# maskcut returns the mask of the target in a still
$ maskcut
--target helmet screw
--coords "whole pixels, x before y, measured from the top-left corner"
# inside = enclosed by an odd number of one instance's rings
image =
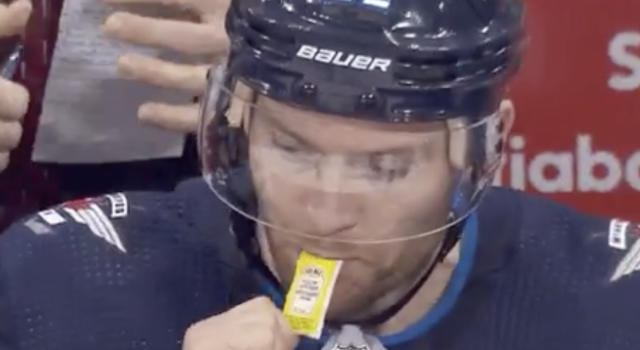
[[[300,94],[304,97],[311,97],[315,95],[316,94],[317,88],[315,84],[309,82],[305,82],[301,87],[300,90]]]
[[[373,107],[376,103],[377,99],[375,94],[373,93],[365,93],[360,96],[360,100],[359,101],[360,105],[366,108],[368,108]]]

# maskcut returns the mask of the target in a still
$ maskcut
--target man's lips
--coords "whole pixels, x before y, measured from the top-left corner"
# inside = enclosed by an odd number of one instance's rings
[[[297,249],[297,255],[298,257],[303,250],[315,256],[325,259],[331,260],[346,261],[359,259],[353,255],[353,252],[344,252],[327,249],[319,249],[315,247],[305,248],[301,248]]]

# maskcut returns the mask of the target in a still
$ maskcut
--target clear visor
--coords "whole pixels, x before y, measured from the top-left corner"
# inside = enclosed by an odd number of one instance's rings
[[[300,236],[316,240],[365,244],[376,244],[411,240],[441,232],[461,221],[473,211],[483,191],[490,183],[500,160],[499,114],[478,118],[460,117],[432,122],[397,124],[375,122],[357,118],[318,113],[295,105],[274,100],[220,69],[211,72],[206,97],[203,104],[199,141],[204,175],[211,189],[221,200],[238,213],[264,226],[271,233]]]

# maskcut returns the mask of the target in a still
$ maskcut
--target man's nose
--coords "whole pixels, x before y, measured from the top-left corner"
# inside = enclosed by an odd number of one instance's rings
[[[362,210],[357,199],[355,194],[348,194],[332,192],[321,191],[312,191],[307,193],[303,202],[298,204],[303,206],[308,227],[311,234],[324,237],[345,238],[352,229],[357,226]]]

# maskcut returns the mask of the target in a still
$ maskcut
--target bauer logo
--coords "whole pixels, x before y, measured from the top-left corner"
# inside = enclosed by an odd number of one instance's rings
[[[343,67],[361,70],[376,71],[376,70],[386,72],[391,64],[391,59],[385,58],[375,57],[339,51],[307,45],[302,45],[295,56],[305,59]]]

